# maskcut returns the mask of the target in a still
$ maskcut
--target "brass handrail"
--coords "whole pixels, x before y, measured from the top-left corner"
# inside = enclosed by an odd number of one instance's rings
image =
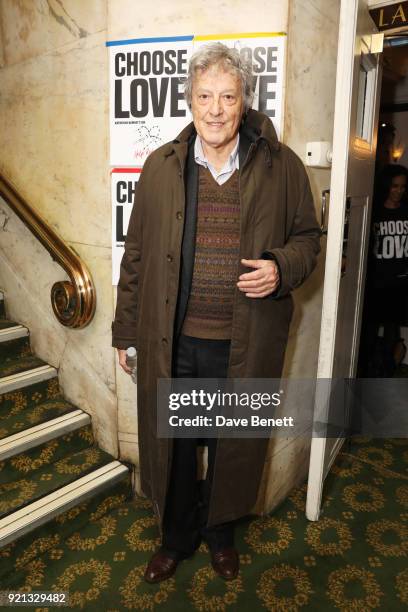
[[[71,247],[65,243],[62,239],[47,223],[23,198],[9,180],[0,174],[0,194],[11,208],[26,226],[48,251],[53,259],[64,269],[71,281],[62,281],[54,283],[51,290],[51,302],[54,313],[61,324],[67,327],[79,329],[88,325],[94,316],[96,304],[96,296],[95,287],[88,268]]]

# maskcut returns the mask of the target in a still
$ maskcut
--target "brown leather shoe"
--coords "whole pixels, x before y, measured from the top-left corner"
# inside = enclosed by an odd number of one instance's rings
[[[164,552],[160,550],[154,554],[147,565],[144,575],[144,579],[149,583],[156,583],[170,578],[175,572],[179,562],[179,560],[171,557]]]
[[[211,550],[211,562],[213,568],[218,575],[226,580],[232,580],[237,577],[239,569],[239,558],[237,550],[231,547],[212,552]]]

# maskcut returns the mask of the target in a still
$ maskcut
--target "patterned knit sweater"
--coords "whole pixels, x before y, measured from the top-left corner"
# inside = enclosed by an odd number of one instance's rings
[[[195,256],[192,283],[187,310],[182,330],[184,335],[208,339],[231,339],[233,299],[238,274],[240,230],[239,176],[237,170],[222,186],[216,182],[208,169],[200,165],[197,210],[197,222]]]

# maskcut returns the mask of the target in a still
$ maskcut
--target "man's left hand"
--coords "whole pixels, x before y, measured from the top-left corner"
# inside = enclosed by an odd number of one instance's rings
[[[239,276],[239,280],[237,284],[240,291],[244,292],[247,297],[256,298],[263,298],[275,291],[279,283],[279,272],[277,264],[271,260],[260,259],[254,260],[241,259],[241,263],[246,266],[255,269],[251,272],[245,273]]]

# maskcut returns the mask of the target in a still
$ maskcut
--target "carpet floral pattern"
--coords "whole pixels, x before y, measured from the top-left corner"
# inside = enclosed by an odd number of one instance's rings
[[[241,570],[236,581],[224,582],[213,573],[206,547],[203,543],[192,558],[181,563],[174,577],[155,586],[143,582],[144,566],[159,542],[159,535],[149,502],[141,498],[129,499],[125,488],[107,498],[74,507],[49,526],[1,550],[0,557],[7,567],[1,574],[1,588],[24,591],[39,590],[64,590],[69,592],[69,609],[114,612],[127,610],[210,611],[244,611],[269,610],[275,612],[317,611],[368,612],[372,610],[402,611],[408,608],[408,440],[374,440],[357,438],[344,446],[326,482],[322,515],[318,522],[309,522],[304,516],[306,485],[296,488],[286,501],[270,515],[241,521],[237,528],[236,543],[240,553]],[[53,608],[25,607],[38,612],[45,612]]]

